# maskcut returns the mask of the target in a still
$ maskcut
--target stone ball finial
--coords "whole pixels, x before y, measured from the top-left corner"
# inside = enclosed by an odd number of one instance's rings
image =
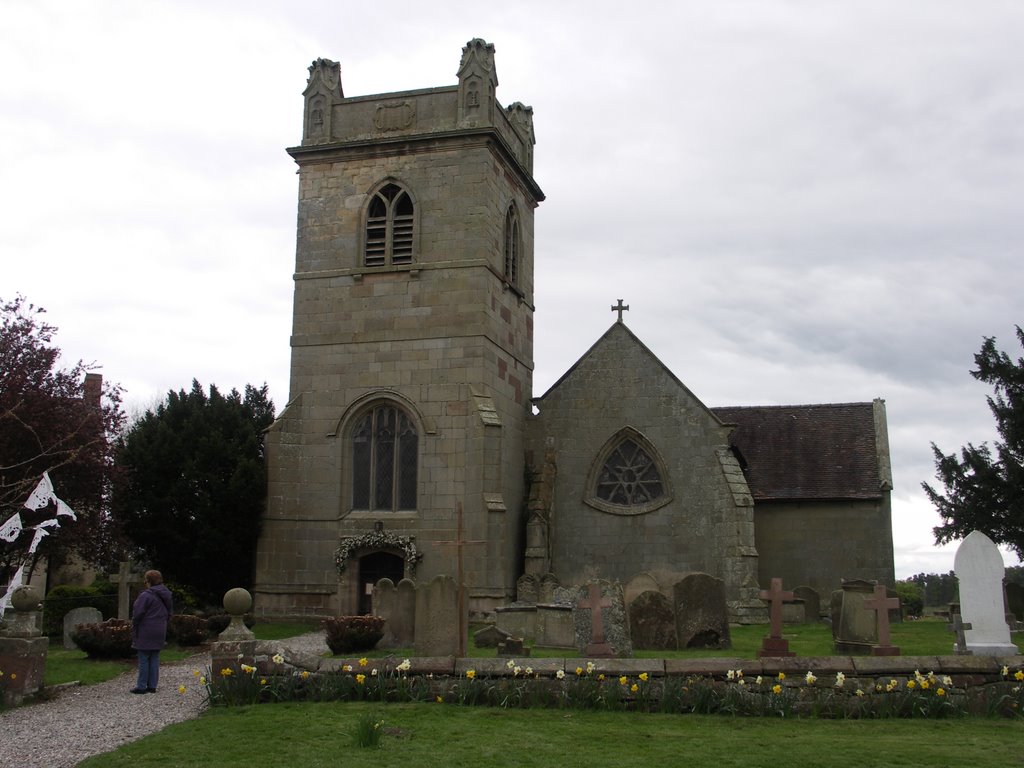
[[[31,612],[36,610],[39,606],[40,600],[37,590],[33,587],[28,585],[23,585],[18,587],[12,592],[11,599],[11,604],[14,609],[19,612]]]
[[[228,614],[235,616],[239,616],[243,615],[251,609],[253,602],[251,594],[245,588],[233,588],[225,593],[223,601],[223,605]]]

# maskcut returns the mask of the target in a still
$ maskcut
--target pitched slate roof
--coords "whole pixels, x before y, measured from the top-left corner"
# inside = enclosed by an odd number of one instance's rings
[[[876,499],[882,495],[875,427],[873,403],[858,403],[784,406],[723,407],[710,409],[724,422],[737,425],[729,440],[745,462],[747,480],[756,501],[812,499]]]

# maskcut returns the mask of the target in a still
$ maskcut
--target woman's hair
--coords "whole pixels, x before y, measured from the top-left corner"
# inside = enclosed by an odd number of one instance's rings
[[[163,582],[162,574],[156,570],[147,570],[144,575],[144,580],[151,586],[162,584]]]

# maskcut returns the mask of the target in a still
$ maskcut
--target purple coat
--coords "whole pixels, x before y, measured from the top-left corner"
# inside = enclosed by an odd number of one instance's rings
[[[157,651],[162,649],[166,643],[166,633],[168,622],[172,612],[172,594],[163,584],[158,584],[141,592],[133,604],[132,623],[132,647],[138,650],[149,651]]]

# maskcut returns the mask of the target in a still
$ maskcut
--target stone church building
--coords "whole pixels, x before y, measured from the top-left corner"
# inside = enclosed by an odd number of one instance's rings
[[[425,579],[462,573],[472,611],[485,614],[516,599],[521,578],[546,579],[568,586],[604,579],[625,583],[640,576],[668,585],[685,573],[704,572],[723,580],[732,621],[758,621],[765,615],[757,590],[779,575],[788,588],[806,584],[826,596],[846,578],[894,582],[887,433],[883,401],[833,405],[708,408],[618,319],[548,391],[535,399],[532,389],[534,322],[534,212],[545,196],[533,177],[534,131],[531,107],[499,104],[493,46],[476,38],[464,47],[454,86],[345,98],[338,63],[319,58],[309,69],[301,144],[288,150],[300,171],[289,404],[266,434],[269,491],[254,580],[255,609],[262,615],[335,615],[368,611],[370,587],[381,577]]]

